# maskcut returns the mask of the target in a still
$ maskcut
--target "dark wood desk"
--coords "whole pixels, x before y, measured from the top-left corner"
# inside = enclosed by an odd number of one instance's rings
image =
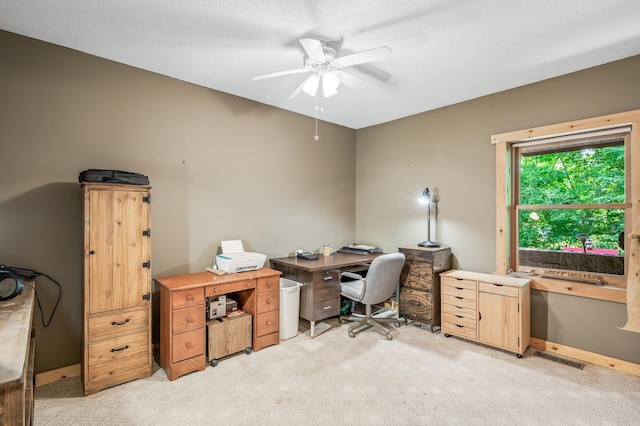
[[[310,322],[310,334],[311,338],[315,337],[315,322],[339,315],[341,298],[340,293],[340,274],[345,271],[354,272],[367,270],[372,260],[381,254],[362,255],[336,252],[328,256],[318,255],[319,260],[306,260],[295,257],[286,257],[270,259],[272,268],[282,272],[283,277],[302,283],[300,307],[300,317]]]

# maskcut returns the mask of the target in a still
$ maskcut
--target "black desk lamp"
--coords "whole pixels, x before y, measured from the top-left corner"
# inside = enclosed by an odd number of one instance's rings
[[[441,245],[438,243],[430,240],[430,220],[431,200],[431,196],[429,190],[429,188],[425,188],[422,194],[419,199],[422,203],[427,204],[427,240],[422,242],[418,243],[418,246],[423,247],[438,247]]]

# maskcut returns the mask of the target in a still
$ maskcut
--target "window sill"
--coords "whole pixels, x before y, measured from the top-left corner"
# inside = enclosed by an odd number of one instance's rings
[[[542,278],[537,276],[523,277],[531,279],[530,288],[537,290],[571,295],[626,304],[627,300],[627,292],[625,288],[604,285],[602,286],[571,281],[548,278]]]

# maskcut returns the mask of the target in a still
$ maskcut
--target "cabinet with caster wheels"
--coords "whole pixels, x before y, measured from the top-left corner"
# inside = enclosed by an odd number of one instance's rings
[[[221,358],[243,351],[247,354],[251,354],[252,336],[252,316],[246,313],[230,317],[226,317],[210,320],[206,322],[207,328],[207,359],[214,368]]]
[[[446,336],[453,335],[516,353],[520,358],[530,344],[530,280],[514,277],[453,270],[442,274],[442,331]]]

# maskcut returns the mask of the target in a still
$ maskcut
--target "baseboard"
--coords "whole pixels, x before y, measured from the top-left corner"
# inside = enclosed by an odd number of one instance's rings
[[[76,377],[81,375],[81,363],[76,364],[45,372],[36,374],[35,379],[35,385],[36,387],[52,383],[65,378],[72,377]]]
[[[597,365],[613,369],[634,375],[640,376],[640,365],[626,361],[587,351],[555,343],[532,337],[530,343],[530,347],[553,353]]]

